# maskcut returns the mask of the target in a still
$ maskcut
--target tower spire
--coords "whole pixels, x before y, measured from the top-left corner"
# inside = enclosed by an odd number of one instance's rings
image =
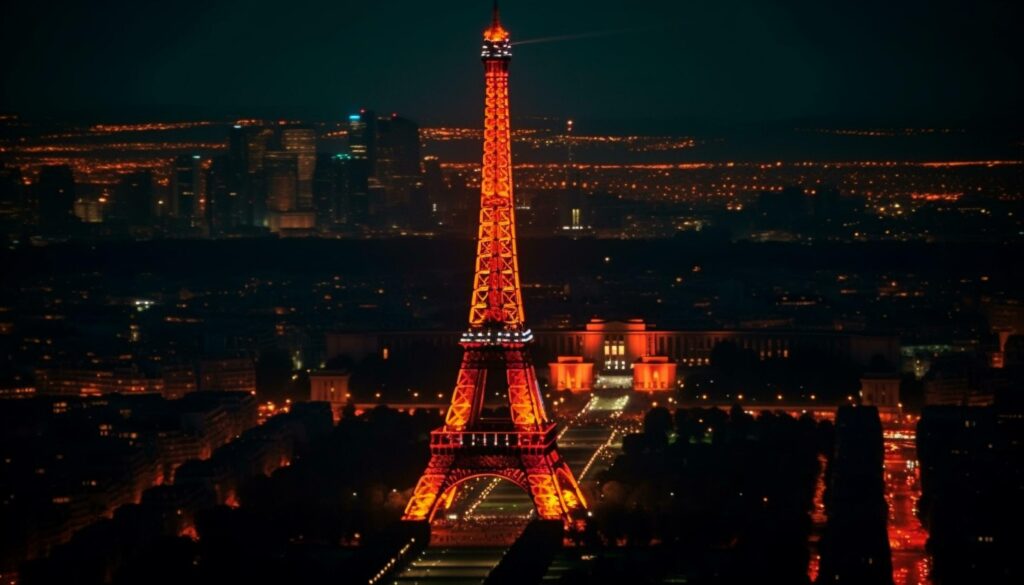
[[[492,7],[492,21],[490,25],[484,32],[484,36],[485,40],[491,43],[502,43],[506,45],[509,38],[508,32],[502,26],[500,22],[500,17],[498,1],[494,0]],[[508,53],[508,47],[504,45],[503,49]]]

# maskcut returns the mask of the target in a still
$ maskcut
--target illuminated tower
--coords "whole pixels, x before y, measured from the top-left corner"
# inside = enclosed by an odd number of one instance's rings
[[[507,31],[500,25],[496,1],[492,23],[485,31],[482,55],[486,82],[483,157],[479,227],[468,331],[461,338],[464,355],[444,425],[431,433],[431,458],[405,510],[405,520],[430,520],[438,509],[451,503],[458,485],[469,478],[494,475],[510,481],[531,495],[540,519],[561,519],[568,524],[584,511],[585,503],[574,476],[557,451],[555,423],[547,419],[528,347],[534,336],[525,325],[518,270],[513,199],[508,89],[508,68],[511,57],[511,43]],[[484,417],[482,412],[486,390],[498,385],[487,383],[488,376],[502,375],[510,411],[506,417]]]

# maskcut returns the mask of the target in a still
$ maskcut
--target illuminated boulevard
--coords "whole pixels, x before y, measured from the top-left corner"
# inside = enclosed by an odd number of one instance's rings
[[[918,500],[920,496],[920,478],[915,441],[917,416],[911,422],[884,422],[886,499],[889,507],[888,530],[892,553],[893,575],[895,585],[923,585],[929,583],[928,574],[930,560],[924,548],[929,534],[922,528],[916,514]]]

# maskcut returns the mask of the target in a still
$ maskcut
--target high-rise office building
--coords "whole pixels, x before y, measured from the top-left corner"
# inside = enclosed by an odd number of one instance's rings
[[[323,228],[351,226],[352,214],[353,176],[352,178],[353,160],[348,153],[333,155],[319,154],[314,176],[314,204],[318,224]]]
[[[63,227],[73,220],[73,206],[75,199],[75,182],[71,168],[65,165],[43,167],[40,172],[38,181],[35,187],[34,192],[40,225],[47,227]]]
[[[315,214],[311,207],[304,209],[298,208],[299,180],[299,155],[293,152],[281,151],[268,151],[264,158],[264,173],[266,177],[267,193],[267,225],[272,233],[283,232],[309,234],[315,226]]]
[[[286,212],[296,209],[299,175],[299,169],[298,155],[292,152],[280,151],[267,151],[264,157],[263,167],[266,178],[267,194],[267,209],[271,212]]]
[[[362,110],[357,114],[349,115],[348,136],[347,188],[345,194],[347,201],[345,220],[352,225],[371,225],[377,228],[391,229],[396,227],[422,229],[431,227],[434,223],[432,216],[433,204],[430,191],[424,184],[420,155],[421,146],[418,125],[413,121],[395,114],[385,117],[377,117],[371,110]]]
[[[214,215],[220,215],[219,230],[231,230],[243,226],[254,225],[253,211],[254,181],[250,180],[248,158],[249,145],[248,134],[249,129],[236,123],[229,131],[229,144],[228,153],[219,169],[215,161],[215,170],[217,175],[223,175],[216,186],[211,188],[211,203],[214,207]]]
[[[121,178],[114,191],[111,206],[111,217],[137,227],[148,227],[152,224],[155,206],[153,177],[151,171],[146,170],[126,174]]]
[[[246,145],[247,171],[250,173],[258,173],[263,170],[264,158],[266,153],[273,145],[274,133],[272,129],[258,126],[246,127]]]
[[[411,120],[393,114],[388,118],[380,118],[377,122],[378,130],[375,175],[384,190],[383,213],[384,224],[403,227],[424,227],[428,207],[423,196],[420,163],[420,147],[418,126]]]
[[[364,202],[368,199],[370,177],[375,177],[377,132],[377,120],[373,111],[361,110],[359,114],[349,115],[349,128],[348,139],[349,153],[351,157],[350,169],[353,183],[354,198]],[[362,215],[357,223],[365,223],[367,215]],[[357,205],[363,209],[368,209],[369,203]]]
[[[212,159],[207,177],[207,194],[206,219],[211,234],[221,234],[238,225],[237,208],[242,203],[238,193],[233,187],[230,158],[229,156],[217,156]]]
[[[13,219],[23,216],[25,208],[25,193],[20,169],[16,166],[7,166],[0,160],[0,219]]]
[[[314,128],[286,128],[281,131],[281,144],[282,150],[295,154],[297,158],[297,182],[296,209],[309,210],[313,208],[313,181],[316,164],[317,137]]]
[[[245,151],[246,166],[245,189],[246,206],[249,214],[247,225],[255,226],[265,226],[267,222],[267,206],[268,188],[264,168],[264,160],[266,152],[274,146],[275,133],[272,129],[262,126],[245,126],[245,133],[246,146]]]
[[[375,175],[382,178],[416,176],[420,175],[420,145],[418,125],[412,120],[393,114],[388,118],[382,118],[377,121],[378,136],[376,142],[377,147],[375,169]]]
[[[373,112],[364,109],[357,114],[349,115],[349,126],[348,133],[349,151],[353,159],[357,161],[366,161],[365,169],[368,176],[373,175],[375,170],[377,151],[377,120]]]
[[[441,168],[440,161],[436,156],[428,156],[423,158],[423,184],[426,197],[431,225],[437,227],[450,223],[450,216],[452,212],[451,190],[447,188]]]
[[[171,199],[172,215],[188,227],[195,227],[201,225],[205,219],[206,189],[206,173],[204,167],[204,161],[200,155],[180,155],[175,160],[171,181]]]

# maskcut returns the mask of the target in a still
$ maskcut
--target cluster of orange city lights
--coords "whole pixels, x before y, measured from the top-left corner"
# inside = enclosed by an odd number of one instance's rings
[[[891,129],[887,128],[867,129],[844,129],[822,128],[801,129],[806,132],[829,134],[840,136],[877,137],[914,136],[924,135],[943,134],[964,133],[964,129],[944,128],[903,128]]]
[[[132,132],[149,132],[179,130],[196,128],[214,125],[213,121],[192,121],[190,122],[177,122],[171,123],[163,122],[159,122],[132,124],[98,124],[90,126],[89,130],[94,133],[105,134]]]
[[[108,152],[194,151],[199,150],[222,150],[227,147],[222,143],[218,142],[145,142],[132,142],[85,144],[23,145],[15,147],[0,146],[0,153],[16,153],[24,155],[45,154],[60,154]]]
[[[963,193],[914,193],[910,196],[915,200],[928,201],[934,201],[957,202],[963,195]]]
[[[614,135],[598,134],[584,135],[573,133],[553,133],[531,128],[520,128],[511,130],[512,141],[536,149],[547,147],[559,147],[569,144],[584,146],[623,146],[633,152],[658,152],[694,148],[698,143],[691,137],[635,135]],[[444,142],[474,140],[480,140],[483,136],[483,130],[476,128],[452,127],[425,127],[420,129],[421,140],[425,142]]]

